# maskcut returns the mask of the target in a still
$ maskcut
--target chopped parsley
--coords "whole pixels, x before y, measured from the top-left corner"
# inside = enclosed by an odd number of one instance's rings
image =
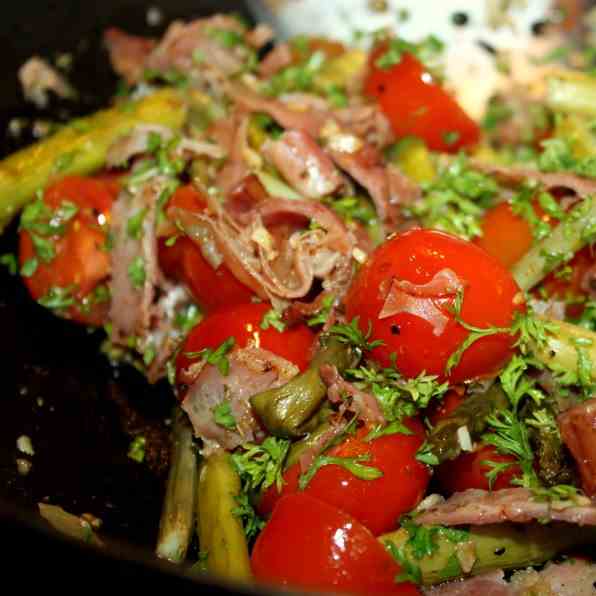
[[[322,300],[320,309],[311,317],[306,321],[307,325],[310,326],[324,325],[327,321],[332,311],[335,300],[335,295],[326,295]]]
[[[195,327],[195,326],[201,319],[201,312],[197,305],[192,303],[177,312],[174,322],[175,326],[185,334]]]
[[[260,324],[260,329],[266,330],[272,327],[281,333],[286,330],[286,324],[283,322],[281,313],[273,308],[265,313]]]
[[[297,64],[293,64],[282,69],[271,77],[263,84],[263,91],[266,95],[277,96],[291,92],[307,92],[313,90],[314,80],[316,73],[318,73],[326,61],[326,55],[321,51],[316,51]]]
[[[430,35],[418,43],[412,43],[400,38],[393,38],[388,40],[385,52],[379,56],[375,62],[375,66],[383,70],[387,70],[400,63],[404,54],[408,53],[414,56],[423,63],[426,67],[431,68],[436,64],[436,60],[440,56],[444,49],[444,43],[434,35]]]
[[[242,445],[240,449],[232,454],[232,460],[246,490],[250,492],[263,491],[274,484],[279,492],[282,488],[283,482],[282,474],[290,446],[290,441],[270,436],[259,445],[249,444]]]
[[[383,472],[377,468],[371,466],[367,466],[362,463],[370,460],[370,454],[363,454],[353,457],[342,457],[336,456],[318,455],[310,466],[308,470],[299,477],[299,486],[300,490],[304,490],[319,469],[327,465],[337,465],[343,468],[361,480],[374,480],[383,476]]]
[[[385,344],[382,340],[377,340],[369,341],[372,331],[372,325],[369,320],[368,332],[364,334],[359,327],[359,317],[355,317],[349,324],[337,324],[332,326],[330,330],[330,334],[341,343],[347,344],[363,352],[370,351]]]
[[[16,275],[18,268],[18,261],[17,256],[11,253],[0,255],[0,264],[7,268],[9,275]]]
[[[205,348],[196,352],[185,352],[185,355],[189,358],[200,358],[204,359],[206,363],[217,367],[221,374],[224,376],[228,376],[230,366],[227,354],[231,351],[235,344],[235,338],[231,336],[223,342],[214,350],[211,348]]]
[[[141,289],[145,283],[146,277],[145,265],[142,256],[138,256],[128,265],[128,276],[130,281],[132,285],[135,289]]]
[[[541,170],[547,172],[558,172],[562,171],[574,173],[578,175],[590,178],[596,178],[596,156],[591,156],[579,158],[573,155],[573,150],[570,140],[559,138],[553,138],[542,141],[543,152],[538,156],[538,165]]]
[[[242,492],[238,495],[234,497],[238,506],[232,509],[232,514],[239,518],[241,520],[246,538],[250,541],[258,535],[265,525],[265,521],[258,516],[250,500],[249,496],[246,492]]]
[[[64,310],[75,304],[75,298],[72,296],[73,286],[63,287],[54,286],[50,288],[46,295],[38,299],[38,303],[44,307],[56,310]]]
[[[134,438],[130,444],[128,452],[128,457],[139,463],[144,462],[145,456],[146,439],[143,435],[139,435]]]
[[[135,214],[128,219],[126,228],[128,236],[133,239],[138,240],[142,237],[142,228],[143,222],[149,210],[148,207],[144,207]]]
[[[346,222],[350,223],[356,221],[368,226],[377,222],[377,216],[375,208],[369,200],[363,197],[355,196],[350,196],[336,199],[330,197],[323,199],[323,203],[327,204],[332,209],[342,217]]]
[[[224,401],[213,408],[214,420],[216,424],[229,430],[235,430],[237,425],[234,417],[232,412],[230,402]]]
[[[229,49],[233,48],[239,45],[244,45],[244,36],[233,30],[217,28],[209,28],[208,33],[209,37],[213,39],[224,48]]]

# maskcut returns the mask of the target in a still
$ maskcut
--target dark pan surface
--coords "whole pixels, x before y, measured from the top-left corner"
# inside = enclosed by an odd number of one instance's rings
[[[157,435],[168,436],[163,423],[174,401],[165,384],[150,388],[133,369],[113,369],[97,351],[103,334],[58,319],[31,301],[21,282],[0,268],[0,371],[2,375],[2,414],[0,418],[0,536],[3,551],[9,554],[2,568],[14,571],[35,553],[44,558],[44,568],[61,577],[74,556],[80,569],[90,571],[101,562],[121,578],[144,577],[159,584],[159,570],[143,568],[130,560],[150,559],[159,521],[165,466],[149,468],[126,457],[131,433],[151,423]],[[31,140],[30,127],[17,140],[6,134],[7,124],[13,117],[40,118],[62,121],[105,105],[117,86],[99,35],[108,26],[117,26],[134,33],[158,36],[168,22],[175,18],[191,18],[219,11],[236,11],[246,14],[241,2],[228,1],[174,0],[145,2],[141,0],[82,2],[75,0],[22,0],[4,4],[0,24],[0,69],[4,74],[0,96],[0,149],[3,156]],[[36,502],[44,500],[77,514],[91,512],[104,521],[101,533],[143,549],[144,554],[124,549],[126,563],[109,562],[40,530]],[[53,101],[47,109],[38,112],[23,101],[16,77],[18,66],[34,53],[52,60],[60,51],[73,53],[73,65],[69,77],[81,95],[78,103]],[[31,472],[25,478],[16,472],[16,438],[23,434],[30,436],[35,450]],[[0,240],[0,254],[16,251],[15,225]],[[150,26],[145,19],[148,6],[159,6],[163,15],[162,25]],[[15,541],[26,542],[26,551],[20,551]],[[44,573],[27,576],[32,582]],[[130,424],[130,411],[136,416]]]

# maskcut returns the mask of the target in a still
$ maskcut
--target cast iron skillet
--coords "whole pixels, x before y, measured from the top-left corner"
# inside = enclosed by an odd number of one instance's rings
[[[44,587],[107,587],[121,591],[131,587],[196,592],[202,588],[180,574],[176,567],[156,561],[152,554],[158,526],[164,481],[164,465],[155,465],[153,471],[127,458],[130,431],[151,423],[156,433],[165,436],[168,430],[160,425],[171,409],[173,398],[165,385],[149,387],[133,369],[113,369],[98,352],[101,334],[58,319],[32,301],[17,276],[13,278],[2,268],[0,275],[0,369],[2,373],[2,412],[0,416],[0,539],[4,583],[15,577],[20,588],[43,582]],[[220,11],[237,11],[248,16],[243,2],[211,0],[104,0],[95,3],[76,0],[22,0],[3,4],[0,25],[0,71],[4,74],[0,96],[0,140],[2,156],[32,140],[28,127],[17,140],[4,132],[11,117],[41,117],[59,121],[104,107],[117,86],[101,41],[101,33],[107,26],[118,26],[133,33],[158,36],[171,19],[197,17]],[[74,60],[69,78],[81,94],[78,102],[54,102],[40,113],[24,102],[16,77],[17,68],[33,53],[52,59],[60,52],[72,52]],[[37,516],[37,502],[44,500],[77,514],[90,512],[103,520],[102,534],[112,539],[102,553],[60,537]],[[30,436],[35,450],[31,472],[24,478],[16,472],[16,438],[23,434]],[[16,250],[16,224],[0,240],[0,254]],[[148,6],[159,7],[164,21],[155,27],[148,24],[146,18]],[[212,594],[240,594],[245,592],[205,583],[203,589]]]

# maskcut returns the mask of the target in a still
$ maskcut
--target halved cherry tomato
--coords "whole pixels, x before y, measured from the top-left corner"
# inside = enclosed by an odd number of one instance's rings
[[[370,55],[368,76],[365,82],[365,92],[369,95],[377,98],[383,111],[388,118],[395,133],[399,138],[412,135],[423,139],[431,150],[454,152],[478,142],[480,134],[479,126],[464,112],[455,99],[433,80],[432,76],[414,56],[408,53],[403,54],[400,61],[391,67],[384,69],[377,66],[377,60],[387,52],[388,44],[384,43],[379,45]]]
[[[514,456],[499,453],[493,445],[482,445],[474,451],[462,454],[454,460],[444,462],[435,469],[436,477],[442,489],[448,494],[459,492],[472,488],[487,490],[497,490],[513,486],[512,481],[522,475],[521,469]],[[490,472],[492,468],[486,461],[491,461],[497,463],[508,463],[513,464],[497,475],[491,487],[486,474]]]
[[[363,525],[346,513],[305,494],[288,495],[279,501],[271,518],[257,539],[252,552],[251,565],[255,578],[260,581],[296,588],[368,594],[376,593],[413,596],[421,593],[412,583],[395,583],[395,576],[400,573],[400,568],[383,546]]]
[[[363,464],[380,470],[383,475],[375,480],[360,479],[344,468],[334,464],[324,466],[319,469],[302,492],[339,508],[351,515],[376,535],[395,529],[399,516],[413,509],[423,497],[430,478],[427,467],[416,460],[415,456],[425,437],[424,426],[416,419],[410,419],[404,422],[413,434],[409,435],[395,433],[367,442],[365,438],[370,429],[363,427],[353,436],[348,437],[343,443],[331,449],[326,455],[341,457],[355,457],[365,455],[369,457]],[[259,512],[266,514],[273,510],[276,502],[281,496],[299,492],[298,482],[300,474],[300,464],[296,464],[287,470],[284,476],[285,483],[280,494],[275,486],[268,489],[259,503]]]
[[[188,336],[177,360],[177,368],[179,372],[187,368],[193,361],[186,356],[186,352],[197,352],[206,348],[216,349],[231,336],[235,338],[235,347],[244,348],[251,341],[260,347],[286,359],[296,365],[300,370],[304,370],[309,364],[311,349],[316,335],[304,324],[298,324],[281,332],[272,327],[263,330],[260,326],[264,316],[272,307],[267,303],[247,303],[227,307],[214,311],[193,328]]]
[[[206,311],[210,311],[216,308],[248,302],[253,295],[252,290],[236,279],[224,263],[215,269],[206,261],[197,245],[187,237],[179,237],[171,247],[166,245],[167,239],[159,239],[159,264],[167,275],[186,284],[188,288],[201,307]],[[191,184],[177,189],[167,205],[180,207],[189,211],[200,212],[206,208],[206,202],[199,192]]]
[[[457,350],[470,333],[455,318],[452,311],[455,297],[454,282],[459,283],[464,292],[461,317],[466,324],[482,328],[511,326],[516,311],[523,309],[520,290],[510,273],[493,257],[473,244],[439,231],[418,229],[406,232],[389,240],[377,248],[359,272],[346,297],[346,313],[349,320],[359,316],[359,325],[363,332],[371,331],[370,340],[382,340],[384,344],[372,350],[372,356],[384,366],[391,366],[394,353],[398,370],[407,377],[414,377],[425,371],[455,383],[492,374],[499,370],[511,356],[514,339],[509,333],[500,333],[483,337],[466,349],[457,365],[447,375],[446,370],[449,357]]]
[[[57,289],[67,289],[76,302],[66,310],[57,312],[84,324],[102,324],[107,308],[107,301],[96,303],[91,301],[85,309],[81,302],[103,281],[109,276],[111,267],[109,252],[106,248],[107,233],[111,207],[118,191],[117,181],[103,177],[91,178],[69,176],[48,187],[44,193],[43,202],[54,214],[66,203],[75,204],[78,210],[72,218],[66,220],[58,233],[47,235],[46,230],[34,226],[27,229],[21,229],[19,242],[20,266],[35,258],[38,263],[33,275],[24,276],[24,281],[34,299],[41,299]],[[39,239],[49,242],[56,255],[48,262],[44,262],[34,247],[34,240],[39,243]],[[47,214],[41,218],[47,223],[51,217]]]

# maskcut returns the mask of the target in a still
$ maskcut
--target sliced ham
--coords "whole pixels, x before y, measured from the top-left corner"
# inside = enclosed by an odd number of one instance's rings
[[[370,425],[375,426],[386,423],[386,422],[377,400],[373,395],[359,389],[342,377],[335,366],[327,364],[320,367],[320,374],[323,381],[328,389],[328,398],[333,403],[339,404],[344,403],[346,397],[350,397],[351,401],[347,407],[348,410],[352,411],[360,418]]]
[[[596,398],[574,406],[560,414],[557,420],[562,439],[574,458],[581,477],[582,487],[588,496],[596,497]]]
[[[200,246],[207,235],[213,238],[226,264],[235,277],[263,298],[288,300],[305,297],[309,292],[315,279],[322,279],[323,289],[345,292],[352,276],[351,257],[354,241],[344,224],[330,209],[315,201],[269,199],[256,204],[247,222],[241,223],[232,219],[216,201],[210,201],[211,213],[193,213],[177,208],[170,209],[168,213],[171,219],[178,222],[189,236]],[[313,220],[318,224],[317,229],[307,229]]]
[[[208,455],[219,447],[230,450],[246,442],[259,438],[259,425],[252,412],[249,399],[252,395],[284,384],[299,372],[296,366],[282,358],[265,350],[252,346],[231,352],[227,357],[230,365],[229,372],[225,377],[215,366],[209,365],[199,366],[200,370],[184,396],[182,408],[188,415],[194,429],[195,435],[203,440],[202,455]],[[229,429],[215,423],[214,408],[228,401],[236,425],[236,429]]]
[[[511,167],[501,166],[479,162],[475,162],[474,167],[488,174],[493,175],[507,182],[519,183],[525,180],[531,180],[539,182],[548,189],[561,188],[570,189],[580,196],[589,195],[596,193],[596,180],[582,177],[572,173],[565,172],[547,173],[528,168]]]
[[[350,129],[355,134],[376,147],[383,148],[394,142],[395,136],[388,120],[377,104],[365,104],[351,106],[334,110],[333,114],[342,127]]]
[[[521,488],[510,488],[492,492],[476,489],[471,489],[455,494],[444,502],[430,508],[416,517],[419,524],[434,524],[451,526],[469,524],[476,525],[509,522],[525,523],[533,520],[566,522],[581,525],[596,525],[596,504],[586,497],[578,497],[577,501],[572,500],[552,502],[537,500],[529,489]]]
[[[282,69],[288,66],[292,63],[293,57],[292,51],[288,43],[280,43],[275,46],[264,58],[260,63],[258,69],[259,75],[264,78],[268,78],[272,76]]]
[[[111,63],[115,72],[126,80],[128,84],[133,84],[142,79],[146,62],[156,44],[156,40],[128,34],[117,28],[110,28],[104,32],[104,42],[108,50]]]
[[[331,194],[341,186],[343,182],[341,176],[330,159],[311,136],[300,130],[288,130],[276,141],[268,141],[263,148],[263,152],[270,160],[292,187],[305,197],[313,199],[318,199]]]
[[[596,565],[580,559],[548,564],[543,570],[537,571],[531,568],[525,570],[517,571],[512,577],[510,582],[505,581],[503,570],[496,570],[471,578],[446,583],[424,589],[424,595],[430,596],[593,596],[596,591],[595,585],[596,579]]]
[[[438,336],[442,334],[450,318],[447,307],[451,306],[457,292],[464,290],[464,284],[452,270],[446,268],[440,271],[426,284],[414,284],[408,281],[395,278],[390,278],[388,289],[384,283],[379,289],[385,296],[383,306],[378,316],[379,320],[401,313],[408,313],[423,319],[433,327],[433,333]]]

